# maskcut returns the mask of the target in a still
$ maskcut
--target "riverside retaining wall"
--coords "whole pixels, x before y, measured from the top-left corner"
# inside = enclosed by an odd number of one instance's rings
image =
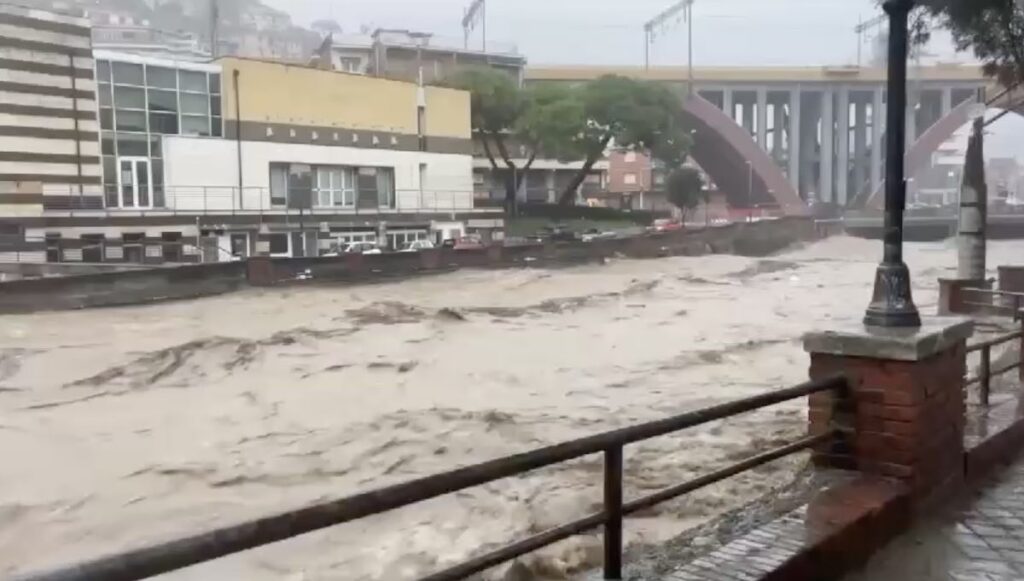
[[[356,283],[405,278],[466,268],[560,267],[603,261],[612,258],[652,258],[670,256],[696,256],[714,253],[765,256],[800,242],[815,240],[827,234],[806,218],[783,219],[711,228],[706,230],[683,231],[587,242],[561,242],[466,250],[436,249],[414,253],[360,254],[331,257],[287,258],[252,257],[245,262],[227,262],[54,278],[30,279],[0,283],[0,314],[137,304],[161,300],[186,299],[225,293],[251,286]]]

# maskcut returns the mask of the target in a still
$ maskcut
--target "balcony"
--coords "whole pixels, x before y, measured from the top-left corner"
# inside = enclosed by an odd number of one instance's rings
[[[223,186],[182,186],[165,188],[151,198],[135,197],[150,204],[114,207],[118,196],[108,196],[106,207],[101,196],[45,196],[44,207],[47,215],[105,216],[228,215],[291,215],[300,216],[363,215],[374,216],[405,214],[495,213],[498,209],[489,205],[481,207],[475,203],[473,191],[423,190],[397,190],[388,204],[369,206],[357,203],[354,198],[348,205],[310,205],[309,194],[294,199],[276,198],[272,201],[269,189],[261,187],[248,187],[242,188]]]

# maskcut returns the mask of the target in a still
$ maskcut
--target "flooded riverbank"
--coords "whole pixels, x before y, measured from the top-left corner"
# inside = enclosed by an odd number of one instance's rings
[[[0,571],[4,574],[78,559],[353,493],[599,431],[669,415],[805,380],[808,366],[798,338],[809,329],[862,317],[881,244],[866,240],[835,238],[768,259],[719,256],[628,261],[558,270],[467,271],[397,283],[356,287],[253,290],[216,298],[138,307],[3,317],[0,332],[0,518]],[[175,579],[318,579],[405,580],[464,558],[481,547],[505,542],[578,517],[599,507],[601,459],[595,456],[306,536],[174,574]],[[626,448],[626,497],[648,493],[801,434],[806,422],[803,403],[796,402]],[[638,542],[662,540],[786,482],[802,457],[779,462],[644,513],[627,524],[629,539]],[[955,253],[951,241],[908,246],[918,307],[934,313],[937,277],[954,273]],[[597,536],[576,538],[529,561],[531,567],[550,576],[600,559]],[[990,249],[990,265],[1010,264],[1020,255],[1021,242],[996,242]]]

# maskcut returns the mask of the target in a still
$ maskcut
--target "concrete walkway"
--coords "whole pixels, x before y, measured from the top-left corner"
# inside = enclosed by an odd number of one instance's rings
[[[847,576],[844,581],[875,581],[879,580],[922,581],[951,580],[962,581],[1016,581],[1024,578],[1024,457],[1021,457],[969,498],[939,514],[921,521],[874,556],[863,570]]]

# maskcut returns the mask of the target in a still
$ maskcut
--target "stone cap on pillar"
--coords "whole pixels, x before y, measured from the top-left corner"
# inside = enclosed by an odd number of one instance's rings
[[[905,361],[918,361],[926,359],[968,338],[973,334],[974,323],[970,318],[956,317],[922,317],[922,326],[913,328],[891,328],[867,326],[860,322],[851,322],[847,326],[834,330],[810,332],[803,336],[804,350],[810,353]]]

